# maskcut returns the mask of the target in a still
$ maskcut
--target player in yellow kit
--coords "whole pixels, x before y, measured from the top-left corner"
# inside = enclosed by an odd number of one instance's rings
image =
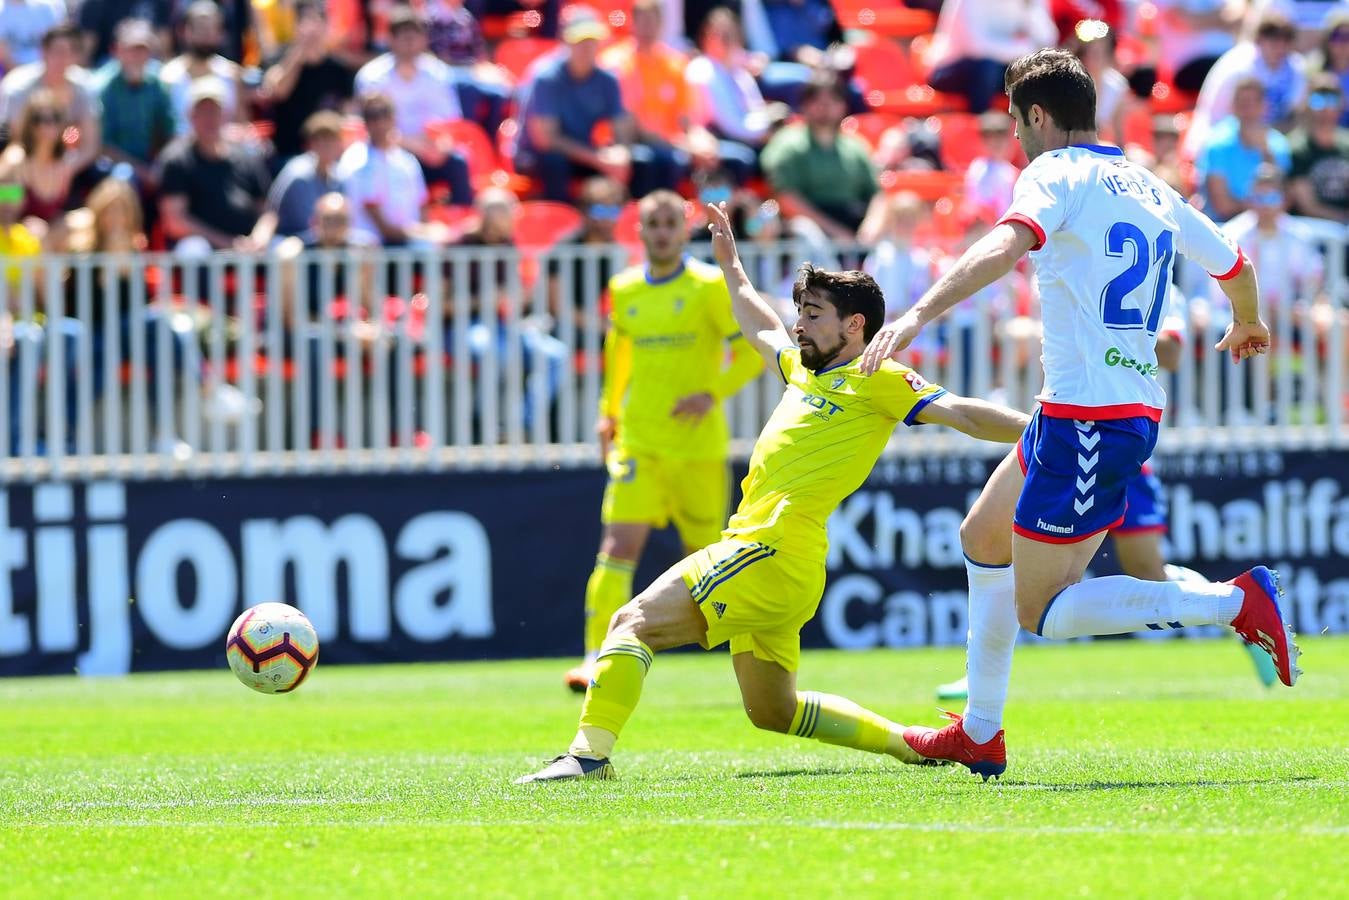
[[[641,199],[638,223],[648,262],[617,274],[610,281],[611,318],[605,344],[605,377],[596,429],[609,476],[601,513],[604,528],[596,564],[586,586],[585,662],[566,673],[565,682],[576,692],[584,692],[613,614],[632,598],[633,573],[652,529],[674,523],[687,552],[716,540],[729,512],[729,433],[721,403],[762,371],[761,359],[740,336],[720,269],[686,256],[687,230],[683,198],[670,191],[656,191]]]
[[[609,759],[618,735],[637,703],[654,651],[697,643],[708,649],[728,641],[746,712],[756,727],[891,756],[915,764],[922,760],[903,740],[904,727],[839,696],[796,690],[800,629],[815,613],[825,584],[826,520],[841,501],[863,483],[899,421],[945,424],[980,438],[1012,444],[1019,438],[1029,419],[1018,412],[950,394],[900,364],[888,361],[870,378],[862,374],[857,359],[884,321],[884,300],[873,278],[860,272],[828,272],[804,264],[792,293],[799,312],[795,346],[779,318],[754,290],[741,266],[724,210],[709,205],[714,251],[730,289],[734,314],[746,339],[776,370],[786,386],[783,397],[756,443],[738,510],[718,540],[672,567],[614,616],[594,668],[576,735],[566,753],[516,783],[614,776]]]

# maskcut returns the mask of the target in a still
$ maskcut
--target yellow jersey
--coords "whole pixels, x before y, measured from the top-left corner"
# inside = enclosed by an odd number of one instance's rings
[[[780,349],[777,364],[787,389],[755,444],[747,476],[742,483],[743,499],[724,532],[725,537],[765,544],[788,554],[824,559],[828,549],[826,521],[839,504],[865,481],[898,422],[912,425],[918,412],[946,391],[903,365],[888,360],[869,378],[860,371],[859,358],[818,372],[811,372],[802,364],[798,347]]]
[[[617,444],[628,452],[672,459],[703,460],[725,459],[729,451],[729,431],[724,413],[719,407],[694,424],[671,416],[679,398],[708,391],[721,402],[762,371],[762,361],[742,338],[732,312],[729,293],[720,269],[687,257],[679,269],[665,279],[651,280],[645,267],[631,267],[610,279],[611,327],[606,339],[605,385],[600,412],[618,421]],[[730,365],[726,365],[728,340],[733,340]]]
[[[41,243],[25,225],[16,223],[8,226],[0,226],[0,258],[12,258],[35,257],[41,253]],[[10,264],[5,266],[4,273],[12,289],[16,289],[21,285],[22,271],[20,265]],[[18,306],[18,297],[10,299],[16,309]],[[40,280],[35,271],[33,278],[35,286]]]

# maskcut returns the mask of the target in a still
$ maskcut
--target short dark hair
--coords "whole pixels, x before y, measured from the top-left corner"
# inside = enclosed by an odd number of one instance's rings
[[[66,21],[52,27],[42,34],[40,45],[43,50],[48,49],[56,40],[65,39],[79,46],[82,37],[82,33],[78,25],[72,22]]]
[[[1057,127],[1065,131],[1092,130],[1096,128],[1096,90],[1093,80],[1076,57],[1065,49],[1042,49],[1017,59],[1008,67],[1005,77],[1005,88],[1012,106],[1024,120],[1033,104],[1041,106]]]
[[[1296,36],[1296,28],[1293,22],[1285,15],[1277,10],[1270,9],[1264,12],[1259,19],[1255,33],[1257,39],[1269,37],[1279,38],[1290,41],[1295,40]]]
[[[842,319],[860,313],[865,319],[863,331],[865,340],[870,341],[885,323],[885,297],[873,276],[860,271],[827,271],[805,261],[800,267],[792,292],[792,300],[799,305],[807,293],[821,297],[833,305]]]
[[[825,70],[816,70],[811,76],[801,92],[801,103],[808,103],[823,94],[833,94],[836,98],[847,102],[847,90],[843,82],[836,73]]]

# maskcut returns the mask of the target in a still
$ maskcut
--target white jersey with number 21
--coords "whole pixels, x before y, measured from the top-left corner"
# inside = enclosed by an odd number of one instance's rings
[[[1157,380],[1156,337],[1164,322],[1175,253],[1183,254],[1220,279],[1235,277],[1242,267],[1242,253],[1212,222],[1152,172],[1125,159],[1122,151],[1112,146],[1074,145],[1041,154],[1020,174],[1011,205],[1001,222],[1019,222],[1035,232],[1036,244],[1031,253],[1041,305],[1045,383],[1039,398],[1045,416],[1093,420],[1146,416],[1159,422],[1167,397]]]

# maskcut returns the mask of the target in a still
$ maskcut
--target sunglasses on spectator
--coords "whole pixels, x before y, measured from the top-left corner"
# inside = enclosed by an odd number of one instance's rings
[[[1330,91],[1315,91],[1310,94],[1307,101],[1308,108],[1314,111],[1318,111],[1335,108],[1339,106],[1341,101],[1340,95]]]
[[[23,202],[25,195],[25,189],[23,185],[19,184],[4,184],[0,186],[0,204],[19,204]]]
[[[363,114],[363,118],[368,121],[391,118],[393,114],[392,109],[383,108],[367,109]]]
[[[1283,204],[1284,196],[1282,192],[1277,190],[1262,191],[1252,196],[1252,204],[1260,206],[1279,206]]]
[[[610,204],[592,204],[587,209],[587,215],[591,218],[606,221],[614,221],[619,218],[621,211],[621,206]]]
[[[1328,40],[1333,43],[1338,43],[1349,42],[1349,31],[1335,31],[1329,35]]]
[[[34,124],[61,124],[65,118],[58,112],[53,111],[49,112],[39,112],[32,115],[31,120]]]

